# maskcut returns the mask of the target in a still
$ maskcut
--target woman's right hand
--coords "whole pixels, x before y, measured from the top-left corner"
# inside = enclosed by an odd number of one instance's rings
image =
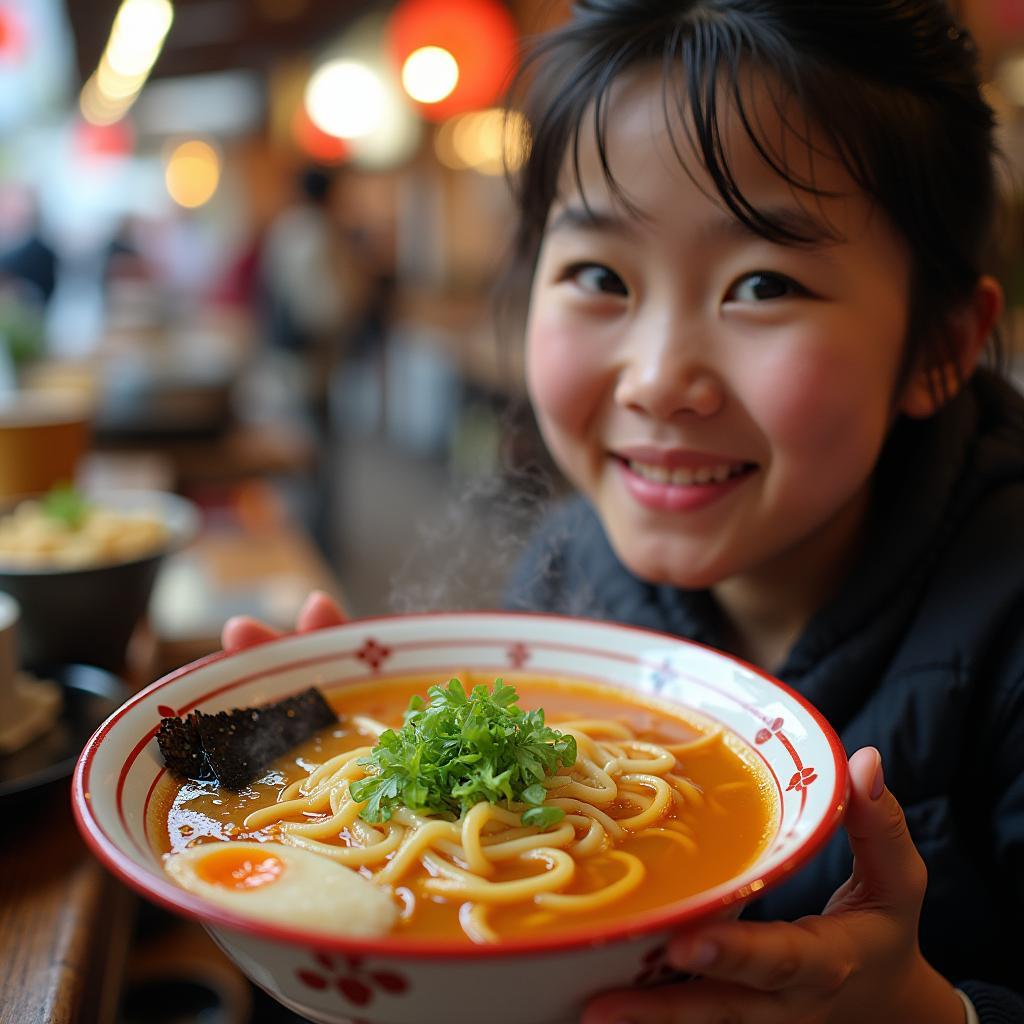
[[[228,619],[221,631],[221,645],[226,652],[235,652],[281,636],[282,632],[252,617],[240,615]],[[312,591],[305,600],[298,614],[296,622],[296,632],[304,632],[341,624],[347,621],[347,617],[335,600],[322,591]]]

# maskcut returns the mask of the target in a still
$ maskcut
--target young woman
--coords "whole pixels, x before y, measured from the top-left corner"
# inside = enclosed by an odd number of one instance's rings
[[[603,996],[585,1010],[584,1024],[699,1022],[1024,1021],[1019,941],[1008,940],[1024,908],[1024,400],[979,362],[1000,313],[1001,293],[987,265],[996,207],[991,113],[980,97],[971,42],[938,0],[581,0],[568,24],[542,42],[524,77],[532,150],[520,177],[520,259],[533,272],[526,343],[529,392],[546,444],[580,496],[554,512],[531,544],[509,592],[509,606],[591,615],[672,632],[727,650],[776,674],[815,703],[850,749],[853,790],[846,831],[798,877],[749,907],[743,919],[679,936],[669,957],[699,980]],[[337,614],[318,597],[300,625],[331,620]],[[225,636],[230,645],[261,634],[252,624],[234,623]]]

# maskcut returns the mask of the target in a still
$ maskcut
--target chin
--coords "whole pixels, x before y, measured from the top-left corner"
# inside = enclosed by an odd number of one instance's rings
[[[696,590],[708,588],[718,583],[729,574],[722,566],[708,563],[706,559],[689,552],[673,551],[671,544],[637,545],[633,543],[619,544],[613,535],[610,541],[619,559],[631,573],[649,583]]]

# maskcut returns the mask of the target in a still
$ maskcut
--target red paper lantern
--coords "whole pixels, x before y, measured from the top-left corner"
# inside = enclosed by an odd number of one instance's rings
[[[457,114],[490,106],[501,96],[508,84],[517,62],[518,31],[508,9],[496,0],[402,0],[391,15],[388,25],[389,49],[399,71],[409,56],[418,49],[428,46],[440,47],[452,54],[458,64],[459,76],[454,90],[445,98],[435,103],[416,103],[417,109],[428,120],[441,121]]]

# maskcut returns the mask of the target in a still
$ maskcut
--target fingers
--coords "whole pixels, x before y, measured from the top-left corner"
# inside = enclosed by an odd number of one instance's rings
[[[335,600],[322,591],[314,590],[308,596],[304,602],[298,614],[297,621],[297,628],[299,632],[303,632],[342,624],[348,619]]]
[[[852,972],[853,958],[848,937],[840,926],[815,916],[793,923],[739,922],[708,926],[695,933],[677,936],[670,944],[666,955],[671,966],[700,975],[697,979],[674,985],[606,993],[589,1003],[583,1015],[582,1024],[720,1024],[788,1024],[801,1017],[797,1007],[807,1007],[809,1019],[831,1002]]]
[[[240,615],[228,619],[222,628],[221,637],[221,644],[223,649],[228,652],[235,652],[275,638],[281,635],[278,631],[269,626],[250,617]]]
[[[668,946],[668,960],[674,967],[698,973],[703,977],[726,981],[766,992],[774,992],[793,987],[830,992],[840,987],[852,971],[852,958],[845,932],[831,922],[818,918],[807,918],[800,922],[738,922],[719,927],[713,926],[691,935],[681,935]]]
[[[233,616],[223,625],[221,636],[221,647],[228,652],[235,652],[280,636],[282,632],[248,616]],[[306,598],[297,616],[296,631],[304,632],[341,624],[348,620],[335,600],[322,591],[313,591]]]
[[[792,1024],[794,1014],[776,996],[712,982],[692,981],[673,985],[659,986],[649,989],[622,990],[604,994],[591,1001],[584,1010],[580,1024]]]
[[[856,873],[865,901],[883,907],[903,908],[911,906],[919,910],[926,883],[926,870],[909,833],[902,809],[890,791],[885,786],[880,756],[874,747],[866,747],[855,752],[850,759],[851,796],[845,824],[856,863]]]

